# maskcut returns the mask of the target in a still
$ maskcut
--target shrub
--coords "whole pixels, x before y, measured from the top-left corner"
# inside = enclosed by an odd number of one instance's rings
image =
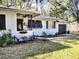
[[[32,40],[36,39],[34,34],[31,38],[31,40]]]
[[[48,37],[52,37],[54,35],[50,34],[49,33]]]
[[[59,35],[59,32],[58,32],[56,33],[54,34],[56,35],[52,35],[55,37]]]
[[[70,31],[65,32],[68,34],[70,34]]]
[[[44,37],[48,37],[47,33],[43,32],[42,34]]]
[[[3,36],[0,37],[0,46],[6,46],[14,43],[12,36],[11,38],[11,33],[4,33]]]

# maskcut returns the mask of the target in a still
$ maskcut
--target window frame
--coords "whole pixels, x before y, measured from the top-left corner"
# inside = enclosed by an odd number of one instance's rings
[[[42,21],[40,20],[28,20],[28,28],[42,28]],[[32,21],[32,22],[31,23],[31,21]]]

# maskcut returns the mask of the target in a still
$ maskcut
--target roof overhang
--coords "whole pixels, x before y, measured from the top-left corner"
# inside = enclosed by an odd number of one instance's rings
[[[35,17],[33,17],[33,20],[39,20],[50,21],[54,21],[63,23],[67,23],[67,21],[63,20],[53,17],[41,15]]]
[[[16,12],[18,14],[25,15],[29,16],[27,15],[32,15],[34,17],[39,15],[41,14],[35,11],[31,11],[25,10],[17,9],[6,7],[0,7],[0,10],[5,11],[9,11]]]
[[[40,15],[35,17],[34,16],[33,20],[40,20],[51,21],[56,21],[57,19],[58,18],[48,16]]]

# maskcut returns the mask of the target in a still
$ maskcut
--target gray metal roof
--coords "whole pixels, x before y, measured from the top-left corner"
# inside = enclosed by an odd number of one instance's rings
[[[26,14],[35,15],[39,15],[39,13],[37,12],[25,10],[12,8],[8,7],[0,7],[0,10],[5,11],[12,11],[17,13]]]
[[[57,18],[48,16],[40,15],[35,17],[34,16],[33,20],[50,20],[48,21],[52,20],[55,20],[56,22]]]

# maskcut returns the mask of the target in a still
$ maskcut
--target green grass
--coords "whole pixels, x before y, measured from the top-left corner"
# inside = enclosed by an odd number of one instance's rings
[[[0,57],[3,59],[79,59],[79,40],[77,39],[62,39],[56,40],[58,39],[52,40],[54,39],[50,40],[40,40],[36,39],[38,40],[29,41],[25,43],[18,44],[4,47],[0,47]]]
[[[38,41],[38,42],[34,44],[33,42],[31,46],[30,45],[31,48],[32,49],[28,50],[28,52],[24,58],[25,59],[79,59],[79,42],[77,38],[77,40],[73,39],[74,40],[70,39],[65,40],[67,39],[63,40],[58,40],[52,41],[54,40],[48,41],[50,40],[46,41]]]

